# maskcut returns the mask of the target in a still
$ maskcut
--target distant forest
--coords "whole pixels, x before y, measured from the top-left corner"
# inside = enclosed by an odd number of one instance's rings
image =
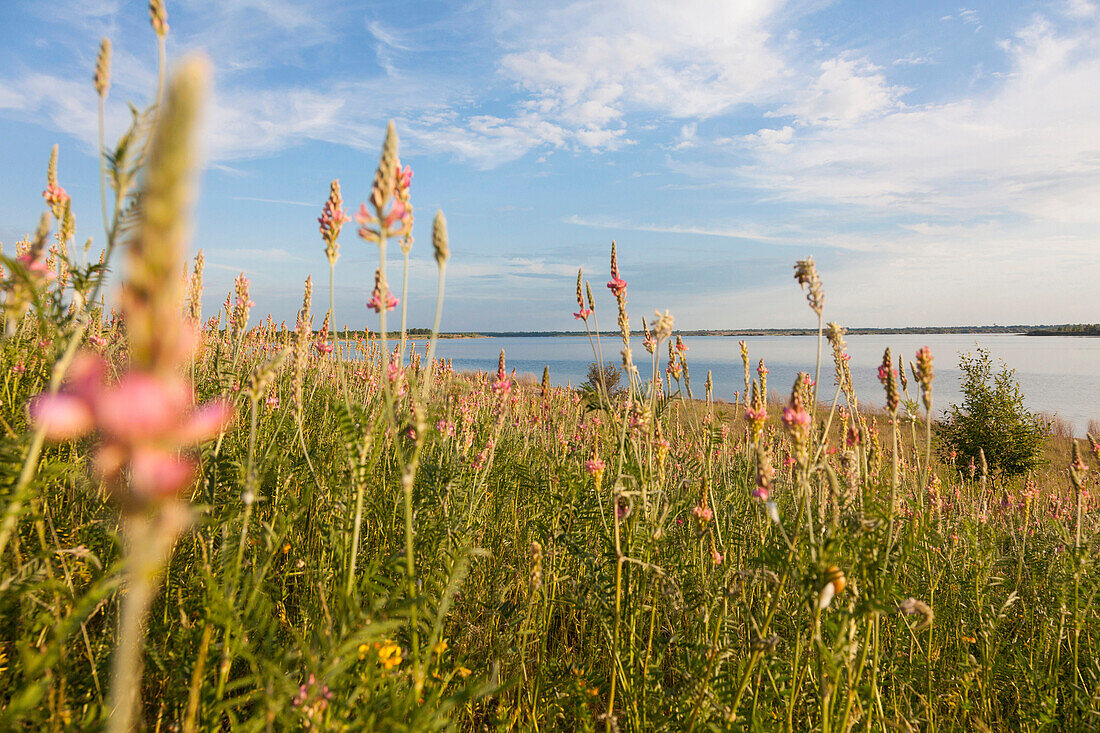
[[[1031,336],[1100,336],[1100,324],[1063,324],[1059,325],[1007,325],[900,327],[896,328],[870,327],[857,327],[845,329],[847,333],[853,335],[932,334],[1023,334]],[[810,328],[747,328],[743,329],[724,329],[682,330],[677,332],[684,336],[794,336],[816,335],[817,330]],[[492,331],[470,332],[441,332],[438,338],[521,337],[558,337],[584,335],[582,331]],[[360,337],[378,334],[374,331],[354,330],[342,330],[334,331],[339,336]],[[427,328],[408,328],[406,336],[414,338],[428,338],[432,331]],[[400,331],[388,332],[388,338],[400,338]],[[617,336],[619,331],[601,331],[602,335]],[[641,335],[642,331],[634,331],[633,334]]]
[[[1036,328],[1027,332],[1027,335],[1036,336],[1100,336],[1100,324],[1067,324],[1065,325]]]

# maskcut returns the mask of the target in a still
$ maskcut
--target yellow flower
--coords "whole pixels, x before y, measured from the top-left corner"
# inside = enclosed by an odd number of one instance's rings
[[[463,666],[456,667],[456,671],[461,677],[466,678],[472,674],[471,670]]]
[[[442,656],[444,652],[448,649],[448,644],[445,638],[433,646],[433,652],[438,656]]]
[[[365,660],[370,650],[370,646],[365,643],[359,645],[357,650],[358,652],[359,660],[361,661]]]
[[[395,667],[399,666],[403,661],[401,648],[397,644],[388,641],[379,647],[378,654],[379,660],[387,672]]]

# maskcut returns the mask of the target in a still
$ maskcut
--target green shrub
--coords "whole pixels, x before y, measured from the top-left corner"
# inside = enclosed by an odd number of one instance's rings
[[[622,379],[623,372],[615,363],[609,361],[601,366],[598,362],[591,362],[587,371],[587,381],[581,385],[581,390],[599,393],[601,389],[605,389],[609,397],[616,397],[622,393],[623,389],[620,383]]]
[[[1042,420],[1024,407],[1024,397],[1013,371],[1002,363],[999,371],[995,373],[989,352],[979,347],[976,354],[960,354],[962,405],[951,404],[944,421],[937,426],[943,453],[960,467],[967,465],[970,461],[979,462],[979,451],[984,451],[991,475],[1008,478],[1024,474],[1040,465],[1047,429]]]

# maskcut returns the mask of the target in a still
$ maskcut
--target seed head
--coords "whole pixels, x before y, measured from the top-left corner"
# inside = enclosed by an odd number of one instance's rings
[[[156,34],[162,38],[167,34],[169,27],[166,18],[166,12],[165,5],[163,0],[150,0],[149,5],[151,24]]]
[[[209,69],[208,63],[202,57],[192,57],[184,62],[169,84],[149,148],[141,197],[142,217],[129,248],[128,276],[122,300],[132,353],[132,365],[138,369],[155,371],[173,368],[182,356],[190,354],[191,344],[185,344],[179,314],[182,301],[182,283],[178,275],[182,267],[194,193],[193,179],[197,161],[193,139],[204,98]]]
[[[882,362],[878,370],[878,375],[879,381],[885,386],[887,408],[890,413],[896,414],[900,400],[896,378],[896,373],[893,367],[892,355],[890,349],[886,347]]]
[[[379,164],[372,185],[371,202],[375,209],[378,218],[382,219],[385,207],[393,195],[396,180],[395,173],[398,163],[398,139],[394,122],[390,119],[387,129]]]
[[[530,568],[529,585],[531,593],[535,593],[541,588],[542,582],[542,565],[543,553],[541,545],[537,541],[533,541],[529,547],[530,561]]]
[[[433,221],[432,240],[434,256],[438,266],[443,267],[449,259],[449,246],[447,228],[445,216],[441,210],[437,210]]]
[[[667,309],[663,314],[659,311],[655,310],[656,321],[654,325],[654,336],[658,342],[670,338],[674,327],[674,319]]]
[[[824,294],[822,284],[812,257],[807,258],[796,262],[794,278],[807,293],[807,300],[812,310],[820,316],[823,310]]]
[[[302,306],[297,316],[294,352],[294,370],[292,378],[292,386],[294,394],[295,407],[300,417],[303,404],[303,392],[305,363],[309,356],[309,346],[312,335],[312,318],[311,313],[312,281],[310,276],[306,278]]]
[[[334,266],[338,258],[339,245],[337,241],[343,224],[351,220],[343,206],[339,180],[333,180],[330,185],[330,194],[325,204],[321,215],[318,219],[320,231],[326,246],[325,252],[331,266]]]
[[[1078,441],[1074,440],[1072,447],[1072,458],[1069,467],[1071,482],[1075,489],[1079,491],[1084,487],[1090,467],[1083,460]]]
[[[192,273],[188,283],[187,301],[188,305],[188,318],[196,329],[201,322],[202,305],[201,300],[203,289],[204,252],[201,248],[195,258]]]
[[[913,630],[921,630],[931,625],[934,619],[934,613],[931,607],[925,602],[913,598],[909,598],[898,604],[898,611],[903,614],[908,615],[919,614],[922,618],[922,622]]]
[[[932,398],[932,389],[934,373],[933,370],[933,357],[930,349],[927,345],[918,350],[916,357],[916,368],[914,371],[915,378],[921,386],[923,403],[927,410],[931,410]]]
[[[94,86],[97,93],[100,97],[105,97],[110,85],[110,68],[112,47],[109,38],[102,39],[97,57],[94,76]]]

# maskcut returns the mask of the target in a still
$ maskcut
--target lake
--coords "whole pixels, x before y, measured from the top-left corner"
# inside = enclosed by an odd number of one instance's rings
[[[848,335],[847,340],[854,386],[861,402],[883,406],[883,390],[876,373],[886,346],[911,361],[920,347],[930,345],[935,358],[934,410],[937,414],[950,404],[960,402],[958,356],[979,346],[990,351],[996,367],[999,359],[1015,371],[1029,410],[1055,414],[1072,424],[1076,433],[1082,437],[1090,420],[1100,420],[1100,338],[1074,337],[1031,337],[1013,334],[925,334],[917,335]],[[769,370],[769,390],[787,395],[798,371],[813,373],[816,356],[816,336],[765,336],[735,337],[707,336],[685,338],[694,395],[702,397],[707,369],[712,371],[715,398],[733,402],[735,393],[743,390],[743,372],[738,341],[746,340],[753,369],[762,357]],[[438,340],[437,355],[451,360],[458,371],[495,370],[500,349],[506,350],[508,368],[540,378],[544,366],[549,366],[552,383],[576,386],[585,380],[588,366],[595,359],[586,336],[572,337],[496,337]],[[821,380],[823,399],[830,400],[835,389],[831,351],[825,341]],[[633,354],[644,379],[650,375],[649,356],[638,337],[634,337]],[[604,360],[620,363],[618,338],[602,337]],[[917,398],[917,391],[910,378],[910,395]],[[667,358],[667,351],[661,355],[661,370]]]

